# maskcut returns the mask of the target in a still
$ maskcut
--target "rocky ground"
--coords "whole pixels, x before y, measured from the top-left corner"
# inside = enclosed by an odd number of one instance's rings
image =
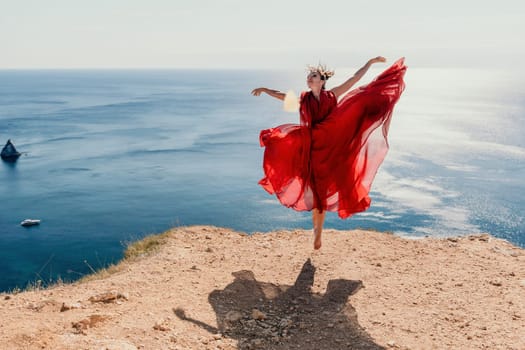
[[[278,232],[248,235],[221,228],[198,226],[176,228],[170,231],[167,240],[158,251],[142,258],[124,262],[109,277],[14,294],[0,294],[0,349],[427,349],[525,349],[525,251],[486,234],[444,239],[405,239],[391,234],[363,231],[326,231],[322,250],[313,252],[311,231]]]

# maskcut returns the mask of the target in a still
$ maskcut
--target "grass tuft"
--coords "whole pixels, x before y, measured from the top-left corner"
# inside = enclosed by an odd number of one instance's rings
[[[127,248],[124,252],[124,261],[131,261],[138,258],[145,256],[157,251],[161,246],[165,244],[171,232],[167,231],[166,232],[147,236],[141,240],[133,242],[127,244]]]
[[[78,280],[79,283],[106,278],[107,277],[115,273],[122,271],[127,262],[131,262],[145,256],[147,256],[157,251],[162,245],[166,243],[170,234],[170,230],[166,232],[147,236],[140,240],[131,242],[125,242],[126,247],[123,258],[119,263],[110,265],[108,267],[100,269],[88,275],[86,275]]]

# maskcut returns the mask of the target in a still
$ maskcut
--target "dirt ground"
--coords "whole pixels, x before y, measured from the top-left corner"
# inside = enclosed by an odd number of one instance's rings
[[[525,349],[525,251],[506,242],[484,234],[444,239],[406,239],[390,234],[365,231],[325,231],[322,250],[313,252],[311,231],[285,231],[248,235],[217,227],[195,226],[172,229],[166,243],[155,253],[121,265],[119,271],[106,278],[13,294],[0,294],[0,349],[314,349]]]

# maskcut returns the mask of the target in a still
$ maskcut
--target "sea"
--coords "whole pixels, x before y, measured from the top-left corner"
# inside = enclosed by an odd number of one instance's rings
[[[281,102],[268,96],[252,97],[251,89],[261,86],[299,93],[305,86],[305,70],[108,70],[0,70],[0,147],[10,139],[22,154],[16,163],[0,162],[0,291],[13,291],[36,285],[48,285],[58,281],[72,281],[119,261],[128,243],[176,227],[192,225],[215,225],[249,233],[286,229],[311,229],[311,213],[294,211],[282,206],[256,183],[262,176],[263,149],[259,145],[259,131],[283,123],[298,123],[298,114],[284,111]],[[406,89],[394,111],[389,137],[390,150],[376,177],[371,192],[372,204],[369,210],[342,221],[333,213],[328,213],[325,226],[334,229],[349,230],[360,228],[384,231],[412,238],[457,236],[485,232],[525,248],[525,75],[509,69],[441,68],[410,68],[406,75]],[[355,70],[350,67],[337,70],[331,86],[341,82]],[[40,225],[27,228],[19,225],[26,218],[41,219]],[[360,83],[365,84],[381,71],[370,71]]]

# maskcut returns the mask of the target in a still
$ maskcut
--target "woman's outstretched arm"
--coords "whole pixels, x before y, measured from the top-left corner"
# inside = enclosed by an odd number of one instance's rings
[[[262,87],[259,88],[257,88],[252,91],[252,95],[257,96],[258,96],[263,92],[271,96],[280,100],[284,100],[286,94],[277,90],[270,89]]]
[[[377,56],[379,57],[372,58],[351,77],[346,81],[342,84],[338,86],[331,89],[331,90],[335,95],[337,99],[344,94],[364,76],[371,66],[373,64],[379,62],[385,62],[386,60],[383,56]]]

